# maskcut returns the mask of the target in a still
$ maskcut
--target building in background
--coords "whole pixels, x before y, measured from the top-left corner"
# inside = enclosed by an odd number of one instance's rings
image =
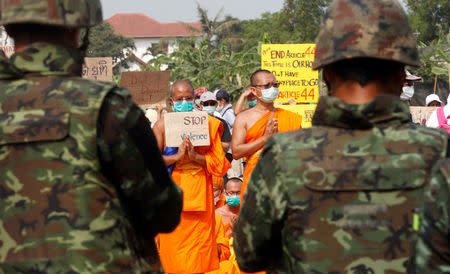
[[[195,32],[181,22],[171,23],[161,23],[141,13],[124,13],[122,14],[116,14],[108,19],[106,21],[112,26],[115,34],[119,34],[134,39],[136,48],[128,63],[130,67],[128,70],[135,71],[140,69],[142,62],[146,63],[154,57],[151,53],[150,55],[147,49],[152,48],[155,55],[159,51],[164,51],[169,54],[176,50],[177,46],[177,38],[187,37],[192,36],[201,37],[203,33]],[[201,29],[201,22],[192,22],[187,24],[197,29]],[[121,71],[126,70],[121,67]]]

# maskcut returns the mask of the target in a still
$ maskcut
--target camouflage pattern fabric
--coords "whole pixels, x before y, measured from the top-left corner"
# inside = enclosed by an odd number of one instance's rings
[[[51,25],[78,28],[91,27],[103,22],[102,10],[100,0],[13,0],[0,0],[0,25],[16,24],[21,23],[29,23]]]
[[[318,69],[335,62],[342,60],[360,57],[375,58],[396,61],[407,65],[420,66],[416,40],[413,35],[405,12],[397,0],[335,0],[330,5],[325,16],[319,33],[316,42],[317,43],[315,60],[313,64],[313,69]]]
[[[46,273],[75,272],[80,273],[162,271],[153,238],[157,232],[169,232],[178,224],[182,206],[182,192],[172,181],[167,173],[149,125],[142,112],[132,101],[129,92],[112,84],[89,81],[80,78],[82,56],[79,50],[68,47],[37,43],[12,56],[8,68],[18,74],[8,74],[14,79],[0,81],[0,198],[0,273],[20,273],[27,272]],[[142,149],[149,154],[144,156]]]
[[[238,263],[243,271],[252,272],[266,269],[269,273],[402,273],[413,270],[414,244],[417,234],[414,228],[414,214],[421,205],[424,188],[429,182],[431,168],[440,159],[444,159],[449,137],[445,132],[422,127],[409,123],[410,112],[407,105],[394,96],[381,95],[368,104],[350,105],[334,97],[321,97],[313,121],[312,128],[277,135],[269,140],[252,175],[234,231],[234,244]]]
[[[450,193],[450,158],[439,162],[435,167],[432,174],[433,174],[430,185],[426,188],[424,202],[424,209],[421,213],[420,226],[420,237],[417,246],[417,273],[450,273],[450,246],[449,242],[450,236],[450,203],[449,199]]]

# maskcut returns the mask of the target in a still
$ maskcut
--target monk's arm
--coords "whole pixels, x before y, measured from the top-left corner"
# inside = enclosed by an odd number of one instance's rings
[[[251,93],[246,89],[241,95],[235,105],[234,111],[235,115],[237,115],[244,110],[244,102],[246,101],[246,97]]]
[[[268,136],[264,135],[260,138],[253,142],[249,143],[245,143],[247,131],[244,117],[241,115],[236,118],[233,132],[232,141],[232,152],[233,158],[237,160],[241,158],[250,156],[264,146],[269,138]]]
[[[164,138],[165,134],[164,121],[164,117],[160,118],[155,124],[153,128],[153,131],[157,141],[160,151],[163,152],[164,146]],[[182,158],[184,154],[184,151],[179,150],[177,154],[171,155],[164,155],[162,156],[166,166],[169,166],[174,164]]]
[[[199,164],[202,166],[206,166],[206,160],[205,155],[204,155],[197,153],[194,150],[194,154],[190,155],[190,159]]]

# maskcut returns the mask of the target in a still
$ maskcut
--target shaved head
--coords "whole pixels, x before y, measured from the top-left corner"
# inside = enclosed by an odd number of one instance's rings
[[[191,82],[186,80],[180,80],[178,81],[177,81],[171,86],[170,91],[170,97],[174,97],[175,93],[181,92],[184,93],[191,91],[193,97],[194,95],[194,88]]]
[[[250,82],[251,80],[251,85],[255,85],[257,84],[259,79],[261,75],[266,74],[271,74],[272,76],[272,72],[271,72],[267,70],[261,70],[261,69],[256,71],[251,75]]]

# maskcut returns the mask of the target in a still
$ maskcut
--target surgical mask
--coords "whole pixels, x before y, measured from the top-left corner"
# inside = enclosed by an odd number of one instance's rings
[[[198,107],[199,105],[200,107],[201,101],[200,99],[196,99],[195,102],[195,103]]]
[[[216,108],[217,111],[220,112],[223,110],[223,106],[219,106],[219,104]]]
[[[263,102],[270,103],[272,102],[278,97],[279,93],[279,88],[271,87],[272,88],[262,90],[262,96],[258,98]]]
[[[404,101],[408,101],[409,100],[413,97],[414,93],[414,87],[412,86],[407,86],[402,88],[402,92],[400,96],[400,99]]]
[[[247,102],[249,103],[247,104],[251,107],[252,107],[256,106],[257,102],[256,98],[255,100]]]
[[[193,101],[188,101],[184,100],[181,102],[174,102],[173,110],[176,112],[189,112],[193,110]]]
[[[220,199],[220,195],[216,197],[214,197],[214,205],[218,205],[216,204],[218,203]]]
[[[228,197],[226,198],[226,202],[229,206],[233,207],[236,207],[240,205],[240,197],[238,196],[230,196],[232,197]]]
[[[216,107],[214,106],[203,106],[202,110],[207,112],[209,115],[213,115],[216,110]]]

